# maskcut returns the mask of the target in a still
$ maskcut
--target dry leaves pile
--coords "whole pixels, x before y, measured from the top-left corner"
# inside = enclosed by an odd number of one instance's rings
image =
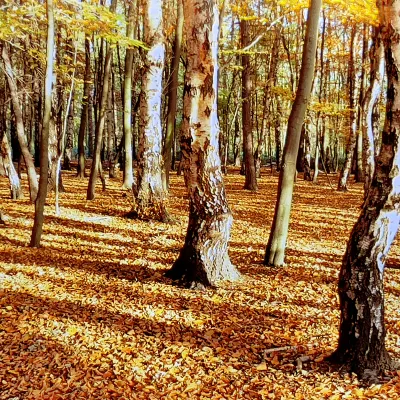
[[[278,269],[261,266],[276,197],[277,177],[267,171],[261,180],[258,194],[242,191],[243,179],[235,169],[226,179],[227,191],[235,219],[231,242],[231,259],[243,274],[242,282],[224,284],[217,289],[203,292],[191,291],[174,286],[162,276],[176,258],[183,242],[187,220],[187,202],[182,177],[172,176],[170,211],[177,221],[174,225],[127,220],[123,216],[130,209],[129,198],[120,188],[120,181],[110,181],[107,193],[98,192],[95,202],[85,202],[87,180],[81,181],[68,172],[63,180],[68,192],[61,195],[61,216],[54,215],[54,196],[49,197],[42,249],[28,248],[34,209],[27,199],[15,202],[9,201],[7,179],[0,178],[0,193],[3,211],[10,217],[8,224],[0,227],[0,399],[344,399],[399,399],[400,377],[395,372],[385,384],[362,388],[355,377],[324,362],[323,358],[335,348],[339,315],[336,288],[338,271],[350,230],[358,214],[362,196],[361,185],[352,185],[350,193],[339,193],[330,189],[323,176],[319,185],[297,180],[287,254],[287,267]],[[400,359],[399,269],[400,249],[396,243],[387,264],[386,292],[387,347],[394,358]]]

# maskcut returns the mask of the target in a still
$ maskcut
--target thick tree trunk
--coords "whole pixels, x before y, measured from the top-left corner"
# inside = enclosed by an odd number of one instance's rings
[[[24,126],[21,106],[18,97],[18,90],[11,63],[8,53],[6,44],[3,44],[2,52],[2,56],[5,66],[5,73],[10,91],[11,98],[15,117],[18,141],[27,170],[30,195],[30,200],[35,202],[38,192],[38,182],[35,168],[31,154],[29,150],[26,136]]]
[[[84,83],[81,113],[80,125],[78,137],[78,154],[77,177],[83,179],[85,176],[85,138],[88,125],[89,109],[90,85],[91,72],[90,59],[90,40],[86,36],[85,41],[85,68]]]
[[[138,165],[137,170],[137,190],[136,203],[130,214],[133,217],[141,219],[149,219],[169,222],[169,216],[165,206],[166,194],[162,182],[162,141],[161,108],[162,80],[165,54],[163,30],[162,0],[149,0],[145,8],[144,22],[145,41],[150,50],[146,54],[146,64],[143,73],[143,82],[140,107],[141,117],[141,127]]]
[[[123,118],[124,140],[124,158],[123,181],[123,187],[127,189],[131,189],[134,183],[133,168],[132,137],[132,73],[134,53],[134,49],[126,49],[124,81],[123,90],[123,106],[124,114]],[[127,36],[130,40],[134,38],[134,29],[136,6],[136,1],[131,0],[129,4],[127,28]]]
[[[205,0],[184,0],[185,25],[184,30],[187,46],[187,69],[185,79],[184,114],[181,141],[185,180],[189,195],[189,223],[184,245],[177,260],[167,275],[173,279],[179,280],[188,287],[199,288],[216,284],[219,280],[226,279],[233,280],[238,278],[239,274],[230,261],[228,253],[228,243],[232,221],[232,216],[226,198],[221,170],[218,144],[219,130],[216,93],[218,78],[218,40],[219,34],[218,3],[214,0],[210,2]]]
[[[377,381],[377,376],[393,365],[385,348],[384,300],[383,283],[385,260],[399,227],[400,217],[398,211],[400,197],[397,182],[400,176],[400,121],[398,117],[400,110],[400,0],[380,3],[380,15],[383,27],[382,36],[385,48],[387,77],[387,90],[386,119],[382,135],[382,145],[369,191],[360,216],[353,229],[347,247],[339,277],[339,291],[341,315],[338,348],[329,359],[350,364],[351,369],[364,379],[372,383]]]
[[[255,191],[258,189],[257,183],[255,162],[253,148],[253,136],[251,114],[251,100],[252,86],[251,75],[250,56],[247,54],[242,54],[241,58],[242,66],[242,120],[243,142],[243,149],[245,180],[244,189]],[[244,49],[249,43],[248,21],[244,19],[240,20],[241,45]]]
[[[283,155],[283,162],[279,177],[278,193],[274,217],[265,256],[264,265],[280,266],[284,264],[285,253],[293,191],[296,169],[296,162],[300,138],[308,101],[310,96],[314,71],[316,48],[317,44],[319,15],[321,7],[321,0],[311,0],[308,16],[305,40],[303,50],[302,64],[300,74],[299,84],[292,110],[289,118],[287,134]]]
[[[53,56],[54,52],[54,27],[53,4],[53,0],[46,0],[47,22],[47,35],[46,58],[46,71],[45,88],[44,109],[40,150],[40,169],[39,192],[35,204],[35,212],[34,223],[31,236],[30,247],[40,247],[41,236],[42,234],[44,218],[44,207],[47,194],[48,172],[49,157],[48,156],[49,133],[51,114],[53,75],[53,68],[54,60]]]
[[[0,154],[1,166],[9,180],[10,187],[11,199],[15,200],[20,198],[23,196],[22,191],[20,180],[16,171],[12,160],[11,149],[9,145],[7,135],[4,131],[0,131],[0,136],[2,136],[0,143]]]
[[[168,100],[167,123],[163,153],[164,166],[163,171],[163,180],[164,190],[167,191],[169,187],[169,173],[171,169],[172,153],[172,148],[175,135],[176,116],[177,98],[177,92],[179,80],[179,70],[182,41],[183,27],[183,0],[177,0],[177,14],[175,38],[172,58],[171,63],[171,76],[168,88]]]

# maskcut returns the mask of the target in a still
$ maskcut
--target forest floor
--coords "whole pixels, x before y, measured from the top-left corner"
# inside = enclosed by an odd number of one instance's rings
[[[323,361],[335,348],[338,334],[339,312],[337,290],[338,272],[350,231],[360,211],[362,184],[352,184],[348,193],[340,193],[331,189],[324,175],[317,185],[297,179],[287,251],[287,267],[270,269],[261,264],[273,214],[276,197],[277,177],[266,170],[259,182],[259,190],[256,194],[242,190],[244,180],[237,170],[231,170],[226,179],[227,192],[234,217],[230,247],[231,259],[244,277],[240,282],[222,284],[216,289],[200,292],[178,287],[162,276],[177,257],[186,233],[188,206],[182,177],[173,174],[169,210],[177,222],[173,225],[127,220],[123,215],[130,210],[129,195],[120,188],[120,180],[109,180],[107,192],[101,192],[98,185],[96,200],[85,201],[87,180],[77,180],[72,172],[63,174],[67,192],[60,195],[61,213],[58,217],[54,210],[54,194],[49,195],[41,249],[28,248],[34,212],[27,195],[20,201],[9,201],[8,180],[0,178],[1,208],[10,218],[6,225],[0,225],[0,399],[246,399],[398,399],[400,391],[400,372],[389,375],[387,382],[367,388],[361,386],[356,377]],[[400,360],[400,246],[398,242],[392,247],[385,274],[387,347],[393,357]],[[330,175],[335,187],[336,178]]]

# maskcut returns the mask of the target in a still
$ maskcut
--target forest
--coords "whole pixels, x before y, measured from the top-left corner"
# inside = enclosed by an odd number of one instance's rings
[[[141,0],[1,0],[0,13],[0,400],[49,399],[396,399],[400,397],[400,246],[396,238],[400,219],[400,0],[269,0]]]

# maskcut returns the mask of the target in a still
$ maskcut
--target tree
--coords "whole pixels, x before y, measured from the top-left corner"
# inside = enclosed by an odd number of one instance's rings
[[[102,83],[103,82],[101,93],[98,118],[96,124],[94,149],[89,181],[87,191],[87,200],[93,200],[95,197],[95,188],[98,175],[100,175],[103,186],[103,191],[105,188],[105,180],[102,169],[101,160],[101,150],[103,142],[103,135],[105,123],[106,111],[110,79],[113,49],[108,41],[106,47],[106,53]],[[117,4],[117,0],[112,0],[110,7],[110,11],[114,14]]]
[[[170,82],[168,86],[168,100],[167,123],[163,153],[164,168],[163,179],[164,190],[168,190],[169,182],[169,175],[172,165],[172,147],[174,142],[176,119],[177,97],[177,92],[178,86],[180,58],[182,42],[183,24],[183,5],[182,0],[177,0],[177,11],[176,30],[173,50],[173,54],[171,62],[171,75]]]
[[[0,164],[9,180],[10,185],[11,199],[18,199],[22,197],[22,190],[20,180],[14,166],[12,159],[11,151],[6,133],[4,131],[0,131]]]
[[[223,279],[233,280],[239,278],[239,273],[231,263],[228,253],[228,242],[233,218],[226,199],[219,155],[219,125],[217,115],[218,51],[219,21],[218,3],[214,0],[186,0],[184,4],[184,34],[187,45],[187,68],[185,76],[183,123],[181,135],[181,141],[184,175],[189,197],[189,222],[185,240],[179,256],[166,276],[179,281],[190,288],[201,288],[212,285]]]
[[[132,188],[134,180],[133,175],[133,165],[132,142],[132,73],[134,50],[130,48],[126,49],[124,82],[123,89],[123,99],[124,115],[123,119],[124,135],[124,170],[123,177],[124,175],[123,187],[128,189]],[[128,11],[127,32],[127,36],[130,40],[134,38],[134,29],[135,17],[136,1],[130,0]]]
[[[35,201],[38,193],[38,182],[32,157],[29,151],[28,145],[26,137],[22,111],[18,95],[18,89],[7,47],[5,43],[3,43],[2,50],[2,57],[5,67],[5,73],[10,91],[14,114],[15,114],[18,142],[22,153],[27,170],[30,195],[30,199],[33,203]]]
[[[35,202],[35,215],[30,244],[31,247],[40,247],[40,243],[44,219],[44,208],[47,192],[49,153],[49,135],[51,112],[53,76],[54,52],[54,23],[53,0],[46,0],[47,22],[47,26],[46,71],[45,90],[44,109],[42,129],[42,134],[40,148],[40,167],[39,190],[37,198]]]
[[[265,256],[264,263],[266,265],[280,266],[284,264],[284,260],[293,192],[295,174],[296,172],[296,163],[302,127],[311,90],[315,63],[315,56],[317,43],[319,15],[321,7],[321,0],[312,0],[309,8],[300,75],[299,84],[296,96],[288,122],[287,135],[283,155],[282,166],[279,177],[278,192],[273,221]]]
[[[91,96],[90,91],[91,66],[90,63],[90,41],[88,37],[85,37],[85,64],[84,83],[82,103],[81,115],[79,131],[78,138],[78,155],[77,176],[82,179],[85,177],[85,146],[84,146],[86,131],[88,126],[89,119],[89,97]]]
[[[351,167],[355,148],[357,139],[356,116],[354,106],[355,78],[354,55],[354,44],[356,29],[355,25],[352,29],[350,39],[350,49],[348,69],[348,75],[347,82],[348,80],[349,102],[349,107],[350,131],[346,151],[346,156],[345,163],[341,171],[338,183],[338,190],[343,191],[347,191],[348,179],[351,172]]]
[[[149,0],[144,7],[144,22],[145,42],[149,48],[146,54],[146,59],[143,74],[142,89],[140,105],[141,122],[139,144],[139,159],[137,169],[137,184],[136,203],[130,215],[141,219],[152,219],[167,222],[169,218],[165,205],[166,195],[162,182],[162,137],[161,114],[162,81],[165,53],[163,29],[162,0]]]
[[[400,174],[400,122],[397,116],[400,111],[400,0],[390,2],[378,1],[382,25],[381,36],[385,49],[387,80],[387,92],[386,119],[382,134],[382,144],[366,201],[350,236],[339,276],[339,294],[341,315],[337,350],[330,356],[330,360],[348,364],[361,378],[376,382],[377,376],[394,364],[385,348],[384,298],[383,283],[385,259],[398,230],[400,219],[398,212],[400,201],[398,185]]]
[[[242,120],[244,161],[245,175],[245,180],[244,189],[255,191],[258,189],[256,175],[256,168],[253,150],[253,136],[251,114],[251,96],[252,88],[251,71],[250,58],[249,54],[244,53],[241,57],[242,67]],[[243,19],[240,22],[241,44],[244,49],[249,43],[249,25],[247,19]]]

